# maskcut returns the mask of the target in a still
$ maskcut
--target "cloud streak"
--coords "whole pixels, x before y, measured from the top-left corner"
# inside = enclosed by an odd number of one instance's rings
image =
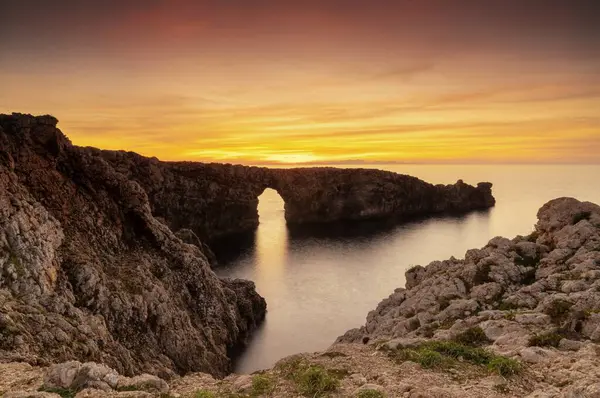
[[[180,0],[126,1],[107,0],[102,2],[22,0],[2,3],[0,11],[0,112],[55,113],[63,128],[76,144],[137,151],[167,160],[233,160],[246,163],[375,161],[426,162],[583,162],[598,161],[600,92],[600,26],[593,21],[595,0],[474,1],[344,0],[294,2],[229,0],[225,2]],[[21,15],[28,15],[28,24],[21,23]]]

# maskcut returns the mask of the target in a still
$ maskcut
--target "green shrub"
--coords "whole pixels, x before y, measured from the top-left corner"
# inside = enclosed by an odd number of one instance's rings
[[[404,348],[388,352],[392,357],[400,362],[408,360],[419,363],[423,368],[447,369],[456,365],[460,362],[465,362],[474,365],[487,367],[491,371],[506,376],[510,376],[519,372],[521,368],[519,362],[509,358],[497,355],[492,352],[479,347],[469,345],[454,341],[431,341],[412,348]]]
[[[275,384],[273,378],[266,374],[258,374],[252,377],[252,382],[251,393],[250,395],[254,397],[258,396],[271,394],[275,388]]]
[[[383,393],[379,391],[370,389],[364,389],[366,390],[362,390],[358,393],[357,398],[383,398],[385,397]]]
[[[194,395],[194,398],[217,398],[217,397],[213,392],[206,390],[197,390]]]
[[[509,358],[501,356],[495,356],[487,365],[488,369],[493,372],[498,374],[504,377],[508,377],[516,375],[522,373],[522,367],[521,363],[516,360]]]
[[[415,352],[417,353],[416,357],[416,362],[420,364],[423,368],[434,368],[442,366],[444,363],[444,357],[439,353],[429,349],[425,348],[421,350]]]
[[[408,348],[399,350],[395,356],[398,361],[410,361],[415,362],[419,364],[424,368],[432,369],[433,368],[442,368],[447,364],[444,357],[439,353],[426,347],[418,347],[420,348],[412,349]]]
[[[294,377],[299,371],[308,367],[306,361],[299,356],[292,356],[292,357],[280,362],[276,365],[276,369],[281,373],[281,375],[287,379],[293,379]]]
[[[324,395],[328,392],[331,392],[337,390],[339,386],[339,380],[331,374],[328,370],[321,366],[317,365],[311,365],[304,369],[299,369],[294,375],[294,380],[301,394],[308,397],[320,397]]]
[[[69,389],[60,388],[46,387],[42,386],[37,390],[41,392],[45,392],[57,394],[63,398],[74,398],[76,394],[76,391]]]
[[[476,327],[472,327],[460,333],[453,338],[453,342],[454,341],[461,344],[473,346],[479,346],[489,344],[491,341],[487,337],[481,327],[477,326]]]
[[[488,362],[492,356],[492,353],[481,348],[477,348],[451,341],[439,341],[428,343],[429,348],[446,356],[456,360],[461,359],[476,364],[484,364]]]
[[[543,333],[534,335],[529,338],[528,345],[531,346],[537,346],[542,347],[547,346],[558,347],[560,341],[563,337],[558,333],[552,332]]]

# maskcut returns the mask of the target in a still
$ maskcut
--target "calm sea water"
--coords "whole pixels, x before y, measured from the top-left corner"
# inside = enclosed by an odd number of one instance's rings
[[[246,373],[272,366],[280,358],[299,352],[323,350],[348,329],[364,324],[367,313],[396,288],[405,285],[404,272],[415,264],[425,265],[434,260],[442,260],[454,256],[462,259],[467,249],[484,246],[491,237],[525,235],[532,231],[538,208],[550,199],[565,196],[600,203],[600,187],[597,183],[600,166],[563,165],[559,166],[479,165],[460,166],[454,165],[378,165],[373,167],[415,176],[432,183],[453,183],[460,179],[472,184],[482,181],[492,181],[497,205],[488,211],[472,213],[459,217],[437,217],[386,228],[371,224],[359,225],[339,231],[323,227],[298,233],[288,230],[284,220],[283,201],[275,191],[267,189],[259,199],[260,225],[253,237],[243,242],[227,241],[220,257],[221,265],[216,271],[219,275],[253,280],[268,303],[268,313],[265,322],[245,352],[240,355],[236,365],[236,373]]]

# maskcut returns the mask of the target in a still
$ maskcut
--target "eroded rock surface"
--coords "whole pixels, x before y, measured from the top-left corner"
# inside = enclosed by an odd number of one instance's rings
[[[433,262],[426,267],[417,266],[406,272],[406,288],[399,288],[368,315],[366,325],[348,332],[340,338],[339,342],[357,342],[365,339],[401,339],[421,337],[445,338],[478,324],[497,348],[507,351],[524,346],[532,335],[543,333],[557,333],[567,339],[600,341],[600,206],[587,202],[580,202],[571,198],[560,198],[547,203],[538,212],[538,223],[530,236],[519,236],[511,240],[500,237],[493,238],[484,248],[468,250],[464,260],[453,259]],[[566,342],[562,345],[575,347],[576,343]]]
[[[319,396],[338,397],[431,398],[500,398],[504,397],[551,398],[595,397],[599,389],[598,374],[600,370],[599,352],[600,346],[588,341],[578,352],[546,350],[553,353],[539,362],[527,363],[523,374],[507,378],[477,368],[427,369],[412,361],[399,362],[392,359],[386,351],[369,344],[335,344],[326,351],[312,354],[299,354],[283,359],[271,369],[252,375],[229,375],[223,379],[216,379],[205,373],[194,373],[171,379],[168,383],[154,377],[146,376],[131,378],[117,376],[122,385],[113,383],[114,387],[107,387],[104,382],[98,383],[99,377],[107,375],[104,370],[93,374],[87,373],[79,378],[79,384],[72,382],[70,378],[59,383],[49,383],[50,375],[56,375],[56,368],[66,369],[73,365],[68,363],[56,365],[52,368],[39,368],[25,369],[19,364],[0,364],[0,369],[10,373],[10,377],[0,378],[0,392],[4,392],[6,398],[58,398],[47,391],[57,391],[49,387],[57,385],[77,398],[163,398],[168,397],[195,398],[199,397],[222,398],[232,397],[247,398],[257,397],[292,398]],[[318,369],[337,381],[334,389],[319,395],[303,392],[304,382],[289,375],[300,367]],[[103,368],[97,364],[79,364],[80,367]],[[358,395],[364,391],[381,393],[382,395]],[[31,378],[33,369],[36,375]]]
[[[8,397],[44,397],[36,390],[53,385],[70,389],[78,398],[115,397],[164,397],[167,390],[170,397],[293,397],[328,396],[333,397],[482,398],[499,397],[556,398],[597,397],[600,391],[600,339],[598,330],[600,305],[600,206],[562,197],[540,208],[535,233],[514,239],[494,238],[485,248],[468,250],[465,260],[450,259],[407,271],[406,288],[398,289],[369,314],[366,326],[348,332],[324,352],[296,355],[283,359],[271,369],[252,375],[229,375],[221,380],[205,373],[192,373],[163,382],[149,374],[125,379],[115,371],[99,364],[72,362],[41,368],[17,363],[0,364],[0,390]],[[490,367],[459,354],[450,364],[442,362],[433,367],[426,359],[435,358],[430,351],[425,357],[404,356],[424,345],[438,342],[455,343],[460,350],[483,350],[513,369]],[[122,391],[121,385],[135,391]]]
[[[244,343],[264,316],[266,304],[249,281],[219,279],[212,271],[201,245],[185,243],[153,215],[148,197],[142,186],[114,167],[94,150],[74,146],[56,127],[57,120],[50,116],[2,115],[0,121],[0,361],[22,361],[39,364],[76,359],[103,363],[126,375],[148,372],[168,377],[174,374],[200,370],[222,376],[231,369],[227,350]]]
[[[432,185],[414,177],[381,170],[365,169],[309,168],[285,169],[273,169],[223,164],[208,164],[193,162],[162,162],[154,158],[148,158],[129,152],[102,151],[90,149],[94,154],[103,158],[117,170],[140,184],[148,194],[153,214],[162,217],[174,231],[184,228],[191,230],[202,239],[212,239],[255,229],[258,225],[258,196],[267,188],[275,189],[285,201],[285,220],[291,225],[377,219],[400,221],[415,217],[444,213],[448,214],[487,209],[496,203],[491,191],[492,183],[480,183],[475,187],[460,181],[452,185]]]

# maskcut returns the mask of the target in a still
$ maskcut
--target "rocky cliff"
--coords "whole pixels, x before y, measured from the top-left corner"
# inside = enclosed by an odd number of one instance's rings
[[[127,378],[104,366],[93,363],[68,362],[47,368],[33,367],[17,363],[0,364],[0,392],[5,389],[5,398],[41,397],[58,398],[53,392],[77,394],[76,398],[109,397],[187,397],[191,398],[254,397],[461,398],[521,397],[534,398],[600,398],[600,217],[600,206],[562,197],[545,204],[538,213],[539,220],[532,234],[511,239],[496,237],[481,249],[468,250],[464,260],[451,259],[413,268],[406,273],[406,287],[398,289],[369,314],[365,326],[349,331],[325,352],[297,355],[283,359],[271,369],[252,375],[230,375],[220,381],[204,373],[190,374],[167,382],[148,375]]]
[[[266,304],[249,281],[219,279],[211,270],[205,254],[199,246],[185,243],[153,215],[147,193],[141,185],[106,161],[98,150],[75,147],[56,127],[57,120],[51,116],[1,115],[0,121],[0,361],[17,360],[38,364],[75,359],[99,361],[125,374],[148,372],[165,376],[199,370],[222,376],[230,370],[229,350],[245,342],[265,314]]]
[[[272,169],[237,165],[209,164],[190,162],[162,162],[154,158],[148,158],[129,152],[102,151],[89,149],[109,163],[118,171],[139,183],[148,194],[153,214],[165,219],[172,229],[190,229],[203,239],[211,239],[255,229],[258,225],[258,196],[267,188],[275,189],[285,201],[285,218],[288,224],[325,223],[374,219],[385,219],[389,221],[401,221],[415,217],[444,213],[460,213],[492,207],[496,203],[491,191],[492,183],[480,183],[475,187],[460,181],[452,185],[432,185],[417,178],[385,171],[369,169],[306,168],[288,169]]]
[[[511,239],[496,236],[484,248],[468,250],[464,260],[453,259],[434,262],[425,267],[417,266],[406,272],[406,287],[398,289],[369,314],[365,326],[348,332],[338,340],[345,342],[360,341],[364,339],[429,337],[442,338],[478,324],[497,347],[509,350],[526,344],[532,333],[556,332],[566,338],[600,340],[600,242],[600,206],[587,202],[580,202],[571,198],[560,198],[547,203],[538,212],[538,221],[532,234]]]

